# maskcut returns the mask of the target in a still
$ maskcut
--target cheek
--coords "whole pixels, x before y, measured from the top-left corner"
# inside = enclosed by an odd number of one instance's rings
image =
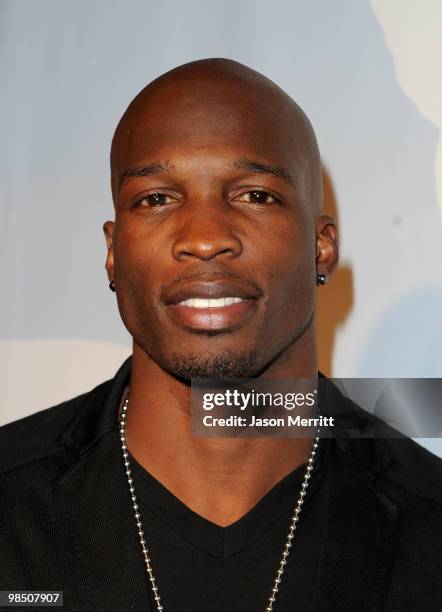
[[[134,284],[141,289],[146,285],[150,286],[151,282],[161,267],[161,257],[164,256],[164,250],[158,240],[153,240],[146,224],[140,219],[133,218],[129,220],[122,219],[115,234],[114,247],[114,266],[116,273],[120,278],[120,283],[133,286]]]
[[[130,331],[133,332],[135,327],[150,321],[153,315],[153,299],[158,292],[161,280],[161,251],[155,247],[141,227],[131,227],[127,225],[121,224],[115,236],[114,245],[114,276],[117,287],[117,296],[119,309],[123,320]]]
[[[302,324],[311,314],[315,298],[315,241],[314,228],[307,222],[294,226],[287,223],[278,230],[278,240],[261,241],[264,243],[256,253],[260,270],[267,270],[267,288],[268,298],[267,311],[269,319],[278,320],[281,326],[298,322]]]

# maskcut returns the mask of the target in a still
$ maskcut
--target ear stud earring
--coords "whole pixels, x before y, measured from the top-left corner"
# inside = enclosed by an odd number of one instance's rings
[[[319,285],[324,285],[327,283],[328,279],[327,275],[322,273],[318,273],[316,276],[316,284]]]

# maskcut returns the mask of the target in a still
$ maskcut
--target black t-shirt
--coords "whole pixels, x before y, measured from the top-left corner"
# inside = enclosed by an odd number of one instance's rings
[[[306,466],[300,466],[275,485],[246,515],[227,527],[220,527],[193,512],[142,467],[134,458],[130,456],[136,493],[139,503],[146,543],[150,553],[153,570],[165,612],[262,612],[267,606],[289,529],[290,519],[297,501]],[[317,577],[317,564],[322,532],[326,517],[325,496],[321,494],[321,485],[326,467],[331,440],[323,439],[319,445],[317,457],[295,532],[291,550],[274,607],[275,612],[309,611]],[[133,553],[142,555],[141,547]],[[152,610],[156,609],[151,598]]]

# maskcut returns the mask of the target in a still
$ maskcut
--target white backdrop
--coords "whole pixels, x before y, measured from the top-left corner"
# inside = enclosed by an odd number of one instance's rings
[[[108,154],[113,128],[130,100],[148,81],[178,64],[204,57],[222,56],[242,61],[273,79],[300,103],[315,125],[326,172],[327,209],[338,218],[341,234],[341,264],[331,284],[321,290],[318,325],[321,369],[327,374],[342,377],[442,377],[442,227],[442,151],[440,135],[442,120],[442,4],[437,0],[343,0],[306,2],[299,0],[189,0],[112,0],[4,0],[0,1],[1,52],[1,187],[0,268],[2,287],[0,326],[0,421],[5,423],[83,392],[112,375],[130,351],[130,341],[117,312],[104,270],[105,246],[101,225],[113,215],[109,181]],[[442,455],[442,440],[425,440],[425,444]]]

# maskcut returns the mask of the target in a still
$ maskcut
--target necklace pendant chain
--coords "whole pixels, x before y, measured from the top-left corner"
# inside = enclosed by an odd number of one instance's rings
[[[120,438],[124,464],[128,482],[137,529],[147,576],[154,599],[157,612],[166,612],[161,602],[159,591],[153,571],[152,564],[148,548],[145,540],[139,505],[135,490],[126,441],[125,431],[126,419],[129,402],[129,396],[127,395],[124,401],[121,411],[119,420],[120,428]],[[318,428],[316,437],[313,443],[300,491],[290,522],[289,530],[272,588],[270,597],[268,599],[265,612],[273,612],[275,603],[290,552],[291,551],[295,532],[304,500],[306,495],[314,465],[315,457],[319,443],[319,435],[320,429]]]

